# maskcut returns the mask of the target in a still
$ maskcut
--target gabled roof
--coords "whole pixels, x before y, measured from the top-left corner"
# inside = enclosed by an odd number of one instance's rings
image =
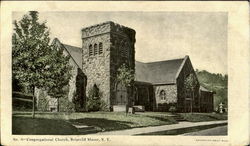
[[[63,44],[64,46],[67,50],[71,56],[80,68],[82,68],[82,53],[81,48],[65,44]]]
[[[179,73],[182,68],[187,57],[187,56],[184,58],[169,60],[161,61],[157,62],[153,62],[145,63],[137,61],[135,63],[135,81],[146,82],[154,84],[172,84],[176,83],[176,78],[177,78]]]
[[[58,46],[59,47],[64,47],[62,48],[66,50],[65,51],[69,54],[71,58],[80,69],[82,69],[82,53],[81,48],[65,44],[61,43],[57,38],[55,38],[52,43],[53,44]]]

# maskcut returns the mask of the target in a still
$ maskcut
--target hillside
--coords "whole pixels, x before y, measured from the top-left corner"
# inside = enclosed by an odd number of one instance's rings
[[[196,70],[196,73],[199,81],[201,85],[209,90],[216,92],[216,94],[214,96],[214,108],[216,108],[220,102],[225,103],[225,104],[227,108],[227,102],[228,80],[228,76],[226,75],[211,73],[205,70],[201,71]]]

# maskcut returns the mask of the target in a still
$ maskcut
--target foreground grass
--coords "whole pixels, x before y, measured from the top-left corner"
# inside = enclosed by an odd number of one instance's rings
[[[69,123],[62,120],[47,119],[37,118],[34,119],[30,117],[13,117],[12,122],[12,134],[32,135],[77,135],[78,133],[77,129],[74,127]]]
[[[25,134],[29,133],[34,134],[48,134],[46,133],[53,134],[59,129],[58,135],[64,132],[64,131],[68,134],[77,134],[76,129],[70,125],[72,124],[93,126],[102,131],[107,131],[127,129],[133,128],[153,126],[164,125],[172,124],[177,123],[173,118],[165,114],[155,115],[128,114],[116,112],[92,112],[88,113],[40,113],[36,114],[36,118],[32,120],[30,113],[21,113],[13,115],[13,134]]]
[[[41,112],[36,114],[36,118],[34,119],[31,118],[31,112],[19,112],[13,114],[13,125],[13,134],[54,134],[54,135],[58,134],[75,135],[79,134],[76,129],[73,125],[83,125],[92,126],[101,131],[109,131],[127,129],[143,127],[165,125],[174,124],[178,122],[172,117],[173,115],[169,113],[155,112],[148,112],[137,114],[127,114],[120,112],[100,112],[78,113],[43,113]],[[216,121],[214,120],[226,120],[228,116],[224,114],[202,113],[179,113],[179,115],[189,122]]]
[[[178,114],[186,120],[190,122],[199,122],[208,121],[223,120],[227,120],[227,114],[210,113],[209,113],[180,113]]]

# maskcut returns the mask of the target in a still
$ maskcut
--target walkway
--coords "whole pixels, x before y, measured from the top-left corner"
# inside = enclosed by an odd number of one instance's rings
[[[199,122],[179,122],[178,124],[166,125],[150,127],[136,128],[125,130],[116,131],[104,132],[95,133],[94,135],[133,135],[149,133],[154,132],[164,131],[176,129],[185,128],[193,127],[198,126],[204,126],[209,125],[220,124],[227,123],[227,120],[223,120],[225,121],[217,121]]]

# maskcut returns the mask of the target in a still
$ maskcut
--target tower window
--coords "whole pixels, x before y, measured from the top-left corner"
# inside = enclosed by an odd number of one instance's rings
[[[98,51],[97,46],[97,44],[94,44],[94,55],[97,55]]]
[[[124,56],[127,57],[129,56],[128,50],[129,48],[127,42],[125,45],[124,52]]]
[[[92,45],[89,45],[89,56],[92,56],[93,54],[93,49]]]
[[[102,54],[103,52],[103,44],[101,43],[99,43],[99,54]]]

